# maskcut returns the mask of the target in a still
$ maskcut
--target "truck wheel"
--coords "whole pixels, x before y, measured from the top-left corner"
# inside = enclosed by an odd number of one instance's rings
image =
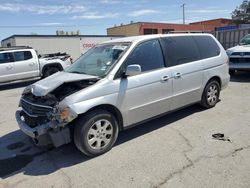
[[[211,108],[215,106],[219,99],[220,93],[220,86],[218,82],[219,81],[213,80],[211,80],[206,86],[203,92],[201,103],[202,106],[206,108]]]
[[[80,116],[78,120],[76,121],[74,133],[74,142],[76,146],[81,152],[90,157],[92,157],[100,155],[110,150],[114,144],[118,136],[118,132],[119,130],[117,121],[113,114],[110,113],[104,110],[97,110],[90,112],[83,116]]]
[[[56,67],[47,67],[44,72],[43,74],[43,78],[45,78],[59,71],[61,71]]]

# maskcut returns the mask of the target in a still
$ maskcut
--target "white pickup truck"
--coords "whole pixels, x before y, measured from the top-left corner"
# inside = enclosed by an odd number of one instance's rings
[[[250,71],[250,34],[247,35],[241,39],[240,43],[237,46],[227,49],[227,51],[226,51],[229,57],[230,62],[229,63],[229,71],[231,75],[235,73],[235,71]]]
[[[52,57],[46,56],[39,58],[35,50],[30,47],[21,46],[19,47],[0,48],[0,84],[9,82],[22,80],[50,76],[56,72],[61,71],[70,65],[71,65],[71,59],[69,55],[54,56]]]

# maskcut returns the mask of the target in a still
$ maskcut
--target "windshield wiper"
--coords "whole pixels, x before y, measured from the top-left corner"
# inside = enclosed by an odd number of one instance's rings
[[[70,73],[83,74],[87,74],[85,72],[75,71],[70,71],[72,72],[68,72]]]

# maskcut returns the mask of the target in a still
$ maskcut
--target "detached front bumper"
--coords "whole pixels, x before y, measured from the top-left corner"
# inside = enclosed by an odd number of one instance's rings
[[[32,138],[36,138],[47,133],[50,128],[50,127],[49,123],[38,126],[34,128],[29,127],[22,119],[21,116],[22,111],[21,110],[17,110],[19,111],[16,111],[16,120],[19,126],[19,127],[24,133]]]
[[[20,110],[17,110],[15,116],[16,116],[16,120],[20,129],[28,136],[32,138],[35,142],[36,145],[40,145],[41,146],[53,144],[55,147],[59,147],[60,146],[71,142],[70,136],[70,132],[68,126],[67,126],[63,128],[57,128],[53,129],[53,124],[50,122],[32,128],[25,123],[22,119],[22,113],[24,113]]]

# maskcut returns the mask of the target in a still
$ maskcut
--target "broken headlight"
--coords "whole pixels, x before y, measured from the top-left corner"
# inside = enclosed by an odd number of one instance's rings
[[[26,87],[25,88],[22,93],[22,95],[24,95],[28,93],[31,93],[32,89],[31,85],[30,85]]]
[[[74,112],[70,107],[66,107],[60,108],[61,107],[57,107],[53,109],[53,114],[55,115],[55,119],[60,123],[68,123],[75,119],[77,117],[77,113]]]

